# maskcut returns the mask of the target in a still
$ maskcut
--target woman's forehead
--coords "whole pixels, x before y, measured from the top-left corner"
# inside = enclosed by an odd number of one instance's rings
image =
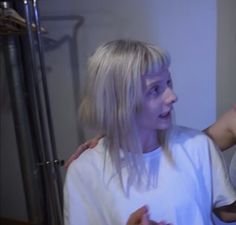
[[[147,88],[153,85],[153,84],[160,83],[163,81],[170,79],[171,77],[170,71],[167,69],[163,69],[165,70],[162,70],[158,72],[154,72],[146,74],[143,77],[142,75],[142,79],[143,87],[146,88]]]
[[[171,75],[171,74],[168,68],[163,68],[165,69],[162,69],[158,71],[154,71],[147,73],[143,76],[146,79],[147,78],[151,80],[153,79],[154,80],[161,80],[165,78],[169,78]]]

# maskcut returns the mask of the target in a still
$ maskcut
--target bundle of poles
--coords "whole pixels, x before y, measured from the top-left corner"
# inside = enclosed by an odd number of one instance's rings
[[[62,181],[60,171],[63,161],[58,158],[52,120],[48,90],[42,34],[47,31],[41,27],[41,23],[38,0],[27,0],[5,1],[0,1],[0,42],[3,47],[5,66],[14,120],[18,150],[25,194],[28,217],[30,224],[45,225],[63,225],[63,200]]]

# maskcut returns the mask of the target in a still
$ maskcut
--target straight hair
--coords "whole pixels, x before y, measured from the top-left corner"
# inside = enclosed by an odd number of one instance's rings
[[[148,173],[145,168],[143,157],[143,150],[137,133],[136,116],[141,108],[142,90],[142,83],[141,78],[143,75],[155,72],[159,72],[164,68],[168,68],[170,64],[170,60],[169,55],[155,45],[133,40],[115,40],[101,45],[89,59],[88,66],[87,82],[83,98],[81,102],[80,111],[81,120],[89,127],[94,129],[101,134],[105,135],[105,144],[114,167],[119,176],[121,186],[126,192],[132,184],[140,185],[144,175]],[[170,158],[168,150],[167,131],[158,131],[159,142],[167,157]],[[124,181],[122,174],[122,167],[127,168],[128,175],[127,181]]]

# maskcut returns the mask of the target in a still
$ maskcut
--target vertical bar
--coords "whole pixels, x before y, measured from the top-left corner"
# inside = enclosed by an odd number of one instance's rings
[[[40,162],[47,162],[50,157],[47,150],[47,146],[45,138],[45,132],[42,132],[43,120],[43,115],[41,102],[40,95],[40,91],[38,86],[37,79],[36,58],[34,52],[35,51],[34,44],[34,35],[32,29],[32,21],[30,11],[30,6],[28,0],[23,0],[26,20],[27,26],[27,32],[29,52],[30,56],[28,59],[29,60],[30,72],[27,77],[29,92],[30,107],[33,125],[32,126],[35,134],[34,136],[38,152],[40,156]],[[41,167],[43,175],[44,182],[45,188],[45,192],[47,203],[46,207],[47,211],[47,222],[51,225],[55,224],[55,216],[54,197],[53,199],[54,192],[52,187],[50,178],[48,177],[49,169],[50,171],[49,165],[47,168]]]
[[[46,75],[45,59],[44,54],[44,49],[42,40],[41,35],[41,27],[39,9],[37,0],[33,0],[34,18],[36,26],[37,36],[38,45],[39,57],[40,69],[41,67],[42,80],[44,95],[46,107],[47,120],[48,124],[50,138],[53,160],[54,162],[58,162],[59,161],[57,153],[56,146],[52,121],[51,111],[50,107],[48,89]],[[59,194],[59,198],[61,209],[62,213],[63,199],[62,182],[61,178],[60,169],[58,164],[54,163],[55,173],[56,171],[56,180]]]
[[[39,171],[35,163],[35,158],[33,154],[33,146],[28,117],[28,113],[26,107],[24,99],[24,94],[22,86],[20,70],[20,64],[19,60],[17,56],[17,42],[16,38],[12,37],[5,37],[4,52],[6,59],[6,69],[8,76],[7,76],[13,111],[17,142],[23,181],[26,200],[27,211],[29,219],[32,224],[36,224],[41,225],[45,224],[45,215],[43,210],[44,206],[42,200],[43,199],[42,195],[43,191],[42,190],[41,179]]]
[[[43,107],[39,85],[39,79],[37,77],[36,61],[34,39],[34,34],[32,30],[32,19],[30,11],[30,5],[28,0],[23,0],[26,19],[27,25],[27,30],[31,60],[32,68],[31,80],[32,86],[36,89],[32,90],[32,94],[35,91],[35,98],[31,102],[33,106],[33,114],[38,115],[38,124],[36,124],[36,131],[41,139],[39,150],[41,151],[42,158],[41,162],[52,162],[52,157],[49,150],[48,130],[45,128],[47,127],[45,123],[44,116],[44,112],[45,108]],[[58,196],[58,188],[55,184],[54,177],[55,179],[54,172],[54,168],[52,163],[46,164],[43,163],[41,168],[42,168],[45,181],[46,190],[49,204],[48,209],[49,215],[48,219],[50,220],[50,225],[58,225],[62,224],[62,211],[60,207],[60,202]]]

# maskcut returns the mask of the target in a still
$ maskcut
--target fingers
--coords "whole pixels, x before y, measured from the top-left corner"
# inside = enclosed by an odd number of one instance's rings
[[[67,170],[69,166],[75,159],[76,159],[86,150],[89,148],[93,148],[97,145],[99,141],[104,135],[96,135],[95,137],[89,140],[82,144],[76,149],[75,153],[71,155],[67,161],[66,161],[64,166]]]
[[[66,161],[64,165],[65,169],[69,169],[68,168],[71,163],[75,158],[73,154],[72,157],[71,155],[67,161]]]
[[[149,214],[148,212],[147,212],[142,215],[142,216],[140,225],[150,225]]]
[[[97,145],[99,141],[103,136],[104,135],[96,135],[96,136],[88,141],[87,141],[89,148],[93,148]]]
[[[147,225],[149,224],[148,220],[149,222],[148,215],[148,210],[147,206],[144,206],[140,208],[131,214],[126,225]]]
[[[79,157],[85,150],[89,148],[89,142],[90,141],[86,142],[83,144],[82,144],[77,148],[75,153],[71,155],[67,161],[66,161],[64,166],[67,170],[69,166],[72,162],[73,161]]]
[[[160,225],[173,225],[170,223],[168,223],[164,221],[158,222],[160,223],[156,223],[153,221],[151,221],[150,225],[157,225],[155,224]],[[153,222],[154,222],[154,223],[153,224]]]
[[[152,220],[150,220],[149,215],[148,208],[147,206],[143,206],[131,214],[126,225],[173,225],[164,221],[156,222]]]

